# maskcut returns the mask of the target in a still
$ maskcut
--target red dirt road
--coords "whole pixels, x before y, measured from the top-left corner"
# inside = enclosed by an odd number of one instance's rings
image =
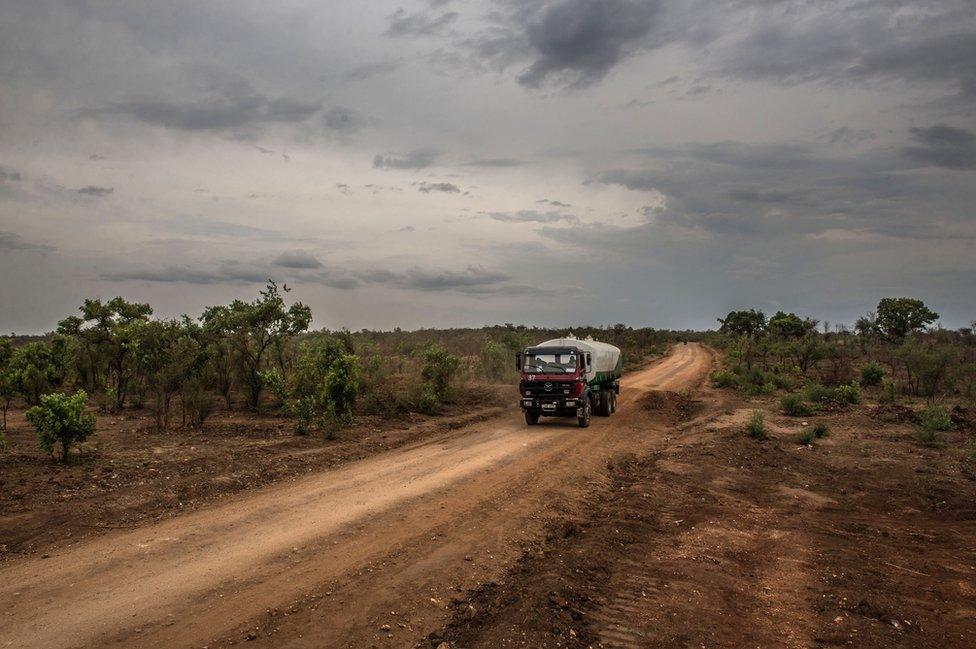
[[[11,561],[0,568],[0,647],[37,648],[134,646],[198,647],[248,639],[258,646],[410,646],[447,617],[446,601],[459,591],[500,575],[519,554],[524,541],[537,537],[551,512],[571,506],[576,496],[617,454],[647,450],[663,427],[633,405],[644,390],[691,388],[704,378],[714,359],[705,347],[686,344],[652,367],[625,377],[619,412],[609,419],[595,417],[589,430],[576,428],[574,420],[553,420],[529,429],[517,412],[463,429],[436,440],[235,497],[212,507],[156,524],[107,535],[40,556]]]

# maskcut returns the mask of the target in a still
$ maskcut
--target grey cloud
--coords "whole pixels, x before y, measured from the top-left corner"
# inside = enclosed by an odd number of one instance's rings
[[[878,137],[874,131],[866,129],[856,129],[845,126],[832,130],[826,137],[827,142],[831,144],[842,144],[850,146],[856,146],[866,141],[874,140]]]
[[[293,251],[287,251],[282,253],[273,260],[273,265],[285,268],[298,269],[316,269],[322,267],[322,263],[313,255],[306,251],[297,250]]]
[[[6,231],[0,231],[0,250],[15,251],[42,252],[49,252],[57,250],[54,246],[43,244],[37,244],[26,241],[18,234]]]
[[[631,53],[650,32],[657,4],[646,0],[562,0],[545,5],[528,25],[527,36],[536,60],[518,77],[518,82],[529,87],[536,87],[553,80],[577,87],[589,85],[602,79],[614,66]]]
[[[917,82],[949,82],[957,85],[961,97],[973,97],[976,90],[976,30],[973,23],[971,3],[954,0],[932,0],[909,17],[893,18],[893,3],[869,0],[833,5],[786,3],[768,6],[752,23],[753,28],[720,53],[721,64],[714,70],[717,74],[749,80],[766,80],[783,84],[793,84],[815,81],[832,82],[902,80]],[[909,7],[909,3],[894,3]]]
[[[345,136],[353,134],[360,131],[374,121],[358,110],[339,106],[334,106],[326,111],[323,116],[323,124],[327,131],[336,135]]]
[[[963,129],[944,125],[938,125],[928,128],[913,128],[909,130],[916,142],[915,146],[906,147],[903,152],[911,158],[927,164],[958,170],[965,170],[976,169],[976,134]]]
[[[433,165],[438,157],[438,153],[432,149],[425,148],[414,150],[404,154],[375,155],[373,162],[373,167],[378,169],[401,170],[421,169]]]
[[[464,162],[461,166],[470,167],[505,168],[523,166],[525,162],[517,159],[509,158],[480,158]]]
[[[433,183],[422,182],[416,184],[419,192],[427,194],[432,192],[449,193],[460,193],[461,191],[457,185],[445,182]]]
[[[597,180],[639,191],[658,192],[665,202],[644,211],[654,225],[725,236],[762,237],[809,235],[830,231],[853,231],[898,238],[968,237],[974,234],[964,218],[966,203],[976,199],[976,191],[961,180],[919,172],[896,151],[882,147],[841,156],[832,154],[823,147],[796,143],[749,145],[739,142],[697,143],[675,148],[646,149],[642,153],[650,159],[642,167],[611,169],[597,176]],[[933,214],[939,217],[920,221],[919,213]]]
[[[401,64],[400,59],[387,60],[364,64],[350,69],[343,73],[342,77],[347,80],[352,81],[363,81],[372,77],[393,72],[399,68]]]
[[[0,182],[9,181],[22,181],[22,175],[18,172],[14,170],[0,166]]]
[[[78,193],[91,196],[102,197],[112,194],[114,192],[114,188],[109,187],[91,186],[86,186],[77,190]]]
[[[535,202],[542,204],[547,204],[555,207],[566,208],[571,207],[571,205],[557,200],[547,199],[541,199]]]
[[[157,269],[139,269],[106,273],[102,277],[107,280],[119,282],[134,281],[141,281],[157,283],[181,283],[205,285],[210,284],[259,284],[267,281],[269,275],[256,268],[239,264],[224,264],[214,269],[196,268],[184,266],[169,266]]]
[[[447,12],[437,15],[431,15],[425,12],[408,13],[402,7],[389,17],[389,26],[384,35],[393,37],[412,36],[430,36],[440,34],[459,17],[457,12]]]
[[[547,212],[540,212],[533,210],[523,210],[515,212],[485,212],[485,216],[497,221],[504,222],[552,223],[562,221],[573,222],[578,219],[573,215],[553,211]]]
[[[486,287],[499,285],[509,279],[509,275],[469,265],[464,271],[422,269],[416,267],[402,273],[385,270],[366,271],[356,274],[363,281],[394,286],[399,288],[433,292],[450,291],[473,292]]]
[[[245,80],[214,84],[204,96],[188,101],[156,97],[140,97],[102,107],[84,109],[78,113],[83,116],[102,118],[111,115],[123,115],[151,125],[189,131],[235,131],[272,123],[301,123],[320,111],[322,106],[319,102],[285,97],[272,98],[256,91]]]

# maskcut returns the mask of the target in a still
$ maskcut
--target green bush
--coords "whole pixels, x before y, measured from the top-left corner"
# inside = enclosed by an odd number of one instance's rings
[[[833,389],[833,398],[837,403],[853,405],[860,404],[862,400],[860,388],[855,382],[848,385],[842,385]]]
[[[832,399],[834,395],[833,391],[819,383],[811,383],[805,390],[805,396],[808,401],[818,404]]]
[[[758,410],[754,410],[751,414],[746,426],[746,431],[751,438],[759,440],[764,440],[767,438],[767,434],[765,424],[765,416],[763,411]]]
[[[783,396],[780,401],[780,408],[784,415],[796,417],[808,416],[813,413],[811,407],[805,403],[801,395],[796,393],[792,393]]]
[[[935,447],[940,446],[940,442],[936,433],[948,431],[952,428],[952,422],[949,413],[943,406],[935,404],[931,404],[923,412],[921,418],[921,427],[917,435],[919,442],[926,446]]]
[[[952,422],[951,417],[947,409],[941,405],[933,404],[928,406],[921,416],[921,423],[923,428],[930,431],[939,432],[944,432],[952,429]]]
[[[738,387],[738,378],[736,374],[728,370],[720,370],[712,372],[710,377],[714,387],[719,388],[734,388]]]
[[[880,398],[880,402],[885,404],[894,405],[898,404],[901,391],[899,383],[893,379],[885,377],[882,381],[882,393]]]
[[[861,368],[860,377],[861,375],[861,383],[866,386],[874,386],[879,385],[884,377],[884,371],[881,366],[872,361]]]
[[[829,428],[826,424],[822,422],[818,422],[813,428],[813,434],[815,438],[821,438],[825,437],[829,435]]]
[[[424,362],[421,371],[421,375],[425,388],[435,396],[438,403],[448,402],[453,396],[454,384],[460,365],[460,358],[447,352],[442,346],[434,344],[427,347],[423,352],[423,358]]]
[[[431,388],[424,388],[421,392],[417,404],[417,406],[421,413],[432,415],[441,413],[441,403],[437,396]]]
[[[70,445],[84,441],[94,432],[96,421],[94,414],[84,412],[88,395],[82,390],[80,390],[72,396],[60,393],[47,394],[40,397],[40,404],[27,411],[26,418],[37,430],[39,444],[42,449],[53,456],[55,444],[61,443],[61,458],[64,462],[68,461]]]
[[[810,445],[814,442],[815,436],[814,431],[807,427],[800,432],[797,437],[797,443],[804,445]]]

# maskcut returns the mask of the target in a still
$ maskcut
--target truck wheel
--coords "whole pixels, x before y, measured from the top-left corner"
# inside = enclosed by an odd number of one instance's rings
[[[583,416],[578,417],[578,423],[579,427],[584,428],[588,427],[590,425],[591,413],[591,407],[589,399],[585,399],[583,409],[584,413]]]
[[[540,417],[539,412],[533,412],[527,411],[524,413],[526,424],[531,426],[538,424]]]
[[[609,390],[601,390],[599,394],[599,402],[597,411],[600,416],[608,417],[611,413],[610,394]]]
[[[617,397],[616,392],[610,391],[610,401],[611,411],[610,409],[611,414],[615,413],[617,409]]]

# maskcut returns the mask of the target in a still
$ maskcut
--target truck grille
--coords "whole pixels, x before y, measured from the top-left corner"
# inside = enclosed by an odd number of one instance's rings
[[[553,396],[561,396],[572,395],[574,386],[573,381],[523,381],[521,388],[522,396],[540,397]]]

